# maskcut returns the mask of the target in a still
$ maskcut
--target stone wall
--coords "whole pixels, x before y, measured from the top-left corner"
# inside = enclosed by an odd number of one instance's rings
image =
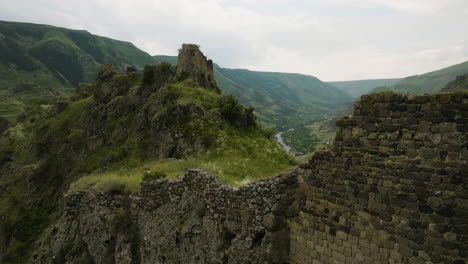
[[[190,170],[182,178],[142,183],[141,193],[137,196],[113,195],[94,192],[79,192],[69,194],[66,198],[66,206],[63,214],[57,224],[50,228],[37,246],[32,262],[37,263],[221,263],[284,263],[288,261],[289,245],[287,219],[296,215],[299,207],[295,195],[297,187],[295,169],[291,171],[238,188],[229,187],[219,183],[215,177],[198,170]]]
[[[338,131],[334,142],[329,149],[316,152],[308,162],[279,175],[240,187],[228,187],[218,182],[215,177],[198,170],[190,170],[182,178],[142,183],[141,193],[135,196],[103,194],[90,191],[69,194],[64,212],[58,223],[49,229],[37,245],[32,263],[330,263],[468,263],[468,93],[454,93],[411,97],[390,93],[383,93],[363,96],[355,105],[354,115],[337,121]]]
[[[337,121],[338,131],[333,146],[328,150],[317,153],[307,163],[300,166],[300,189],[306,197],[299,216],[290,220],[290,245],[291,263],[468,263],[468,176],[468,93],[430,95],[413,97],[387,93],[363,96],[355,105],[354,115]]]

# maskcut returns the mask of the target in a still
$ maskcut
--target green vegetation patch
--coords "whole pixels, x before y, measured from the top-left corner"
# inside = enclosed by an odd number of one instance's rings
[[[74,191],[82,189],[94,189],[104,191],[112,190],[116,186],[120,186],[122,192],[139,192],[141,181],[180,177],[187,169],[202,168],[216,175],[226,184],[237,185],[260,178],[270,176],[296,164],[295,160],[278,147],[271,139],[271,134],[263,130],[250,130],[239,131],[233,128],[219,131],[219,137],[215,145],[205,152],[185,159],[171,159],[148,161],[136,167],[123,167],[102,173],[98,172],[82,177],[71,185],[70,190]]]
[[[293,150],[296,155],[303,155],[315,151],[317,144],[321,142],[321,141],[316,135],[312,134],[312,132],[309,128],[302,126],[296,127],[285,132],[282,135],[284,142],[289,146],[293,146]]]

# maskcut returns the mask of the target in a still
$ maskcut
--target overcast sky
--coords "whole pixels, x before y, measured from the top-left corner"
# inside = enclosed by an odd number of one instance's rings
[[[31,22],[85,30],[95,34],[128,41],[152,55],[162,54],[175,56],[182,43],[193,43],[200,44],[203,52],[221,66],[229,68],[244,68],[263,71],[297,72],[312,75],[326,81],[400,77],[428,72],[468,60],[468,0],[462,0],[82,0],[78,1],[60,0],[0,0],[0,20]]]

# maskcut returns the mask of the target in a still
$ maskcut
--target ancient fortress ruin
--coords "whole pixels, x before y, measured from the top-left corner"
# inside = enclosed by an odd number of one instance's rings
[[[376,263],[468,263],[468,101],[468,94],[459,92],[419,96],[408,96],[391,93],[382,93],[362,96],[355,104],[354,114],[337,122],[338,131],[333,144],[327,149],[316,152],[308,162],[275,176],[240,187],[224,186],[208,173],[200,170],[190,170],[181,178],[143,183],[141,193],[134,195],[114,195],[90,191],[67,194],[65,209],[60,219],[38,243],[32,263],[79,263],[80,259],[91,259],[96,263]],[[201,82],[214,83],[212,76],[197,73]]]

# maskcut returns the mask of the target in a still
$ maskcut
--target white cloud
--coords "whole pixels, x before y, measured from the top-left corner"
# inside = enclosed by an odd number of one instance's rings
[[[336,80],[391,77],[399,77],[425,72],[468,60],[468,35],[464,34],[468,25],[468,7],[463,0],[295,0],[183,0],[85,0],[77,1],[43,0],[32,1],[22,0],[10,1],[0,0],[0,17],[5,20],[26,21],[87,30],[96,34],[129,41],[151,54],[165,54],[174,55],[181,44],[187,42],[200,44],[205,54],[222,66],[258,70],[297,72],[311,74],[325,80]]]
[[[418,14],[435,14],[443,11],[452,9],[456,7],[466,6],[466,2],[463,6],[463,1],[455,0],[389,0],[328,0],[329,3],[340,5],[345,5],[363,8],[389,8],[401,11]]]

